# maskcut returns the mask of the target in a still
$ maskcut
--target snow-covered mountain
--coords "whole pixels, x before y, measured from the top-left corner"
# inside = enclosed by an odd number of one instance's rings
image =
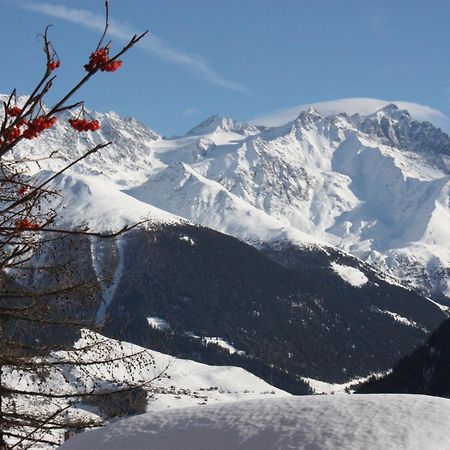
[[[56,126],[42,134],[39,139],[31,140],[23,140],[20,145],[15,148],[15,154],[29,159],[41,158],[52,154],[52,158],[40,161],[38,165],[30,164],[30,170],[37,171],[43,169],[55,170],[64,166],[67,162],[75,159],[98,144],[111,143],[108,147],[104,148],[93,156],[77,164],[72,170],[78,173],[113,182],[120,188],[126,188],[144,182],[152,171],[156,162],[151,156],[151,145],[155,142],[159,141],[162,137],[133,118],[122,118],[114,112],[102,113],[91,113],[93,117],[102,123],[101,129],[94,133],[78,133],[68,124],[68,118],[73,117],[71,113],[66,112],[58,115],[58,121]]]
[[[357,318],[344,315],[338,322],[343,327],[347,320],[360,327],[366,318],[382,314],[394,325],[399,317],[415,328],[414,333],[404,330],[389,351],[390,360],[412,348],[426,331],[437,325],[443,314],[432,304],[417,309],[415,296],[388,286],[396,275],[404,283],[440,300],[449,294],[449,272],[450,250],[446,244],[450,236],[450,213],[448,204],[450,138],[428,123],[416,122],[407,111],[388,105],[375,113],[350,115],[340,114],[324,117],[313,109],[301,112],[295,120],[278,127],[248,125],[217,116],[208,119],[182,137],[165,139],[133,119],[122,119],[114,113],[92,114],[102,122],[100,133],[77,133],[67,125],[68,112],[60,116],[56,127],[35,141],[23,142],[16,153],[41,158],[56,150],[61,159],[41,160],[35,167],[40,177],[73,159],[97,144],[112,141],[110,146],[91,156],[55,182],[53,186],[61,191],[65,208],[60,218],[67,224],[87,223],[97,231],[113,230],[146,218],[154,225],[169,227],[154,233],[155,248],[149,246],[148,237],[141,237],[134,254],[144,248],[159,255],[166,236],[178,235],[209,244],[219,252],[224,244],[256,263],[257,257],[233,241],[227,244],[223,238],[191,227],[193,222],[230,235],[258,248],[264,255],[303,277],[321,274],[330,286],[336,286],[336,275],[340,278],[341,294],[347,298],[367,299]],[[116,284],[129,282],[130,267],[139,272],[142,268],[141,262],[129,259],[126,267],[121,259],[115,277]],[[137,309],[158,316],[148,305],[153,301],[147,291],[138,292],[133,304]],[[120,290],[105,287],[104,296],[128,309],[127,296],[119,298]],[[322,287],[307,279],[303,288],[318,303]],[[368,371],[382,369],[389,361],[380,359],[372,368],[365,363],[352,375],[367,375]],[[352,254],[388,273],[387,278],[342,253],[338,248]],[[364,326],[368,344],[382,337],[377,332],[369,322]],[[155,273],[160,276],[172,268],[163,257]],[[99,267],[98,246],[91,245],[93,268]],[[328,309],[333,310],[333,292],[322,293]],[[286,296],[295,295],[301,284],[296,280],[290,291],[276,294]],[[175,293],[166,313],[174,314],[179,293]],[[172,231],[170,225],[184,223],[188,232]],[[187,269],[176,266],[177,281],[187,274]],[[205,264],[208,255],[198,253],[198,265]],[[183,332],[199,332],[186,323],[181,327]],[[387,293],[382,302],[377,299],[377,289]],[[141,274],[139,286],[147,283],[148,273]],[[128,254],[119,242],[116,255]],[[340,305],[339,316],[348,309],[350,303]],[[329,378],[343,381],[344,375],[334,373]],[[106,305],[96,318],[99,324],[106,311]],[[322,377],[326,371],[324,367],[313,366]],[[328,320],[317,312],[317,320],[322,324]],[[354,327],[345,344],[352,345]],[[241,280],[250,289],[254,279]],[[265,261],[263,267],[269,273],[269,262]],[[177,238],[176,250],[184,242]],[[180,258],[192,258],[180,251]],[[222,281],[232,289],[229,279]]]
[[[237,142],[211,145],[204,156],[194,161],[184,159],[198,175],[217,182],[229,192],[281,222],[284,226],[296,229],[343,249],[397,276],[410,286],[422,288],[429,295],[449,295],[448,274],[450,255],[448,245],[450,225],[448,204],[450,139],[429,124],[413,121],[407,112],[390,105],[375,114],[364,116],[337,115],[324,118],[314,111],[303,112],[295,121],[279,128],[262,130],[258,135],[248,136]],[[177,197],[188,195],[193,205],[201,201],[205,204],[205,193],[197,194],[190,191],[193,172],[181,180],[166,176],[163,191],[171,193],[174,203]],[[192,220],[228,232],[227,228],[217,227],[217,213],[209,214],[206,220],[194,205],[189,212],[181,209],[180,214]],[[154,200],[155,184],[159,182],[158,178],[151,178],[145,185],[129,192],[144,201],[146,190],[150,202]],[[227,209],[222,216],[219,224],[225,224],[229,215]],[[214,143],[215,133],[203,136]],[[178,213],[176,205],[170,205],[171,212]]]
[[[151,176],[145,184],[127,191],[136,198],[220,231],[231,234],[252,244],[280,239],[279,229],[296,242],[325,242],[349,252],[401,279],[405,283],[437,298],[450,296],[449,280],[450,250],[446,244],[450,237],[449,185],[450,175],[450,138],[430,124],[418,122],[394,105],[389,105],[367,116],[341,114],[325,117],[313,110],[304,111],[293,121],[280,127],[252,129],[250,134],[232,120],[214,117],[209,122],[212,126],[199,126],[196,133],[189,132],[186,137],[167,141],[162,140],[153,145],[153,157],[166,165]],[[300,236],[298,232],[307,233],[310,237]],[[269,236],[266,230],[269,222]]]
[[[62,193],[61,224],[72,226],[86,224],[94,231],[109,231],[147,219],[150,225],[105,243],[85,238],[73,256],[99,283],[95,305],[82,313],[108,336],[120,335],[127,340],[163,352],[217,364],[240,365],[280,388],[306,394],[305,378],[341,383],[388,368],[415,347],[445,318],[446,308],[398,285],[396,277],[404,284],[445,303],[450,297],[450,219],[449,198],[450,176],[450,138],[430,124],[413,120],[408,112],[390,104],[373,114],[337,114],[325,117],[313,109],[301,112],[296,119],[277,127],[248,125],[214,115],[182,137],[165,139],[133,119],[122,119],[114,113],[94,114],[103,126],[98,134],[78,134],[66,124],[70,112],[59,117],[58,125],[34,142],[23,142],[15,154],[39,159],[39,164],[29,164],[37,177],[45,177],[99,143],[114,142],[57,179],[51,186]],[[59,158],[41,159],[57,150]]]
[[[258,127],[245,123],[241,123],[232,119],[224,117],[218,115],[214,115],[201,123],[189,131],[186,135],[189,136],[199,136],[214,133],[233,133],[243,135],[251,135],[258,134]]]
[[[34,142],[25,144],[37,155],[56,149],[66,159],[77,155],[96,143],[112,140],[113,144],[77,167],[78,173],[98,176],[114,184],[126,194],[171,213],[236,237],[254,245],[287,239],[293,242],[335,246],[360,258],[399,278],[403,283],[439,300],[450,297],[450,248],[446,245],[450,238],[449,182],[450,178],[450,138],[430,123],[414,120],[408,112],[390,104],[376,112],[364,115],[336,114],[324,117],[312,109],[302,111],[296,119],[279,127],[266,127],[244,124],[217,115],[206,120],[182,137],[165,139],[132,119],[122,119],[113,113],[95,115],[103,123],[100,134],[76,134],[62,121],[34,146]],[[50,165],[53,169],[63,162],[53,160]]]
[[[114,113],[93,114],[103,124],[100,133],[76,133],[67,124],[66,117],[60,117],[59,124],[36,141],[26,142],[21,146],[20,154],[44,155],[55,149],[63,159],[71,159],[99,142],[113,141],[110,146],[81,163],[76,169],[79,174],[93,176],[112,183],[125,194],[184,218],[234,236],[253,245],[284,240],[299,243],[335,246],[358,257],[399,279],[406,285],[440,301],[450,302],[450,209],[449,205],[450,155],[450,137],[427,122],[419,122],[392,103],[374,113],[349,115],[342,113],[324,117],[313,109],[302,111],[295,120],[276,127],[249,125],[219,116],[209,118],[183,136],[166,139],[131,118],[122,119]],[[63,160],[53,159],[40,165],[53,170],[63,164]]]

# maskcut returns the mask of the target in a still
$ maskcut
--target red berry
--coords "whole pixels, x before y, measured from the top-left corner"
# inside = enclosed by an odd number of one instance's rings
[[[98,131],[96,130],[100,129],[100,124],[98,120],[92,120],[90,123],[90,130],[93,131]]]
[[[47,63],[48,70],[49,68],[52,71],[60,67],[61,63],[60,60],[52,60]]]
[[[84,66],[85,70],[89,72],[93,70],[98,69],[102,71],[113,72],[117,70],[122,64],[122,62],[118,60],[111,61],[109,57],[109,48],[100,48],[95,52],[90,55],[89,63]]]
[[[96,131],[100,128],[100,124],[98,120],[93,120],[89,121],[85,119],[69,119],[69,123],[71,126],[73,128],[80,132],[95,131]]]
[[[39,225],[35,223],[32,222],[26,218],[16,221],[15,224],[16,228],[20,230],[34,229],[38,229],[39,227]]]
[[[8,143],[10,143],[12,142],[19,137],[20,137],[21,133],[21,132],[20,128],[16,127],[12,128],[11,128],[4,130],[2,134],[5,139],[7,139]]]
[[[84,66],[86,71],[91,71],[102,67],[103,65],[108,63],[109,59],[109,49],[107,48],[101,48],[94,52],[90,55],[90,58],[89,63]]]
[[[27,192],[28,188],[27,186],[20,186],[20,187],[17,192],[18,192],[19,195],[22,196]]]
[[[19,116],[22,111],[22,109],[16,106],[15,107],[9,108],[6,111],[6,113],[10,115],[15,117]]]
[[[22,135],[27,139],[32,139],[36,137],[43,131],[52,127],[57,121],[56,117],[51,117],[39,116],[32,121],[27,123],[27,128]]]

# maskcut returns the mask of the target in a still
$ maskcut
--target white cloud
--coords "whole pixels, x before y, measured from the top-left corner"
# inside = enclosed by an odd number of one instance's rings
[[[189,107],[183,111],[183,115],[190,116],[198,116],[200,113],[197,109]]]
[[[287,123],[293,120],[298,116],[300,112],[311,107],[315,109],[320,113],[324,115],[330,115],[344,112],[348,114],[360,113],[361,114],[370,114],[382,108],[387,104],[392,103],[396,104],[399,108],[408,110],[412,116],[418,120],[424,121],[428,121],[440,127],[446,132],[450,132],[450,119],[441,112],[428,106],[406,101],[394,100],[391,101],[371,98],[346,98],[337,100],[315,103],[306,104],[276,111],[254,119],[250,121],[251,123],[269,126],[279,126]]]
[[[203,79],[208,82],[225,88],[242,92],[249,92],[246,87],[238,83],[226,79],[216,72],[210,65],[207,60],[199,55],[186,53],[172,47],[165,40],[151,34],[139,43],[139,47],[152,56],[162,60],[182,67],[196,76]],[[38,2],[23,1],[18,3],[21,8],[72,22],[94,31],[101,32],[104,27],[104,16],[88,10],[73,8],[62,5]],[[132,26],[115,20],[110,17],[110,22],[109,35],[121,40],[127,40],[133,35],[138,33]]]

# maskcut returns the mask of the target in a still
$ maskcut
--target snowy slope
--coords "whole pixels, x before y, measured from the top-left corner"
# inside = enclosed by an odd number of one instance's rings
[[[365,285],[368,281],[367,276],[357,268],[341,265],[333,262],[331,265],[332,269],[337,273],[346,281],[351,285],[355,287],[361,287]]]
[[[177,162],[172,164],[152,177],[142,185],[126,192],[136,199],[168,211],[200,224],[224,233],[236,236],[245,241],[253,243],[275,240],[288,240],[303,244],[320,242],[320,239],[314,239],[310,236],[291,226],[286,222],[272,216],[246,202],[234,194],[230,192],[219,183],[204,177],[188,164]]]
[[[147,387],[150,395],[148,409],[152,411],[161,410],[172,407],[188,406],[211,403],[226,402],[258,398],[262,396],[277,397],[289,396],[289,394],[272,386],[241,368],[226,366],[212,366],[188,360],[176,358],[159,352],[147,350],[142,358],[142,364],[134,367],[132,373],[127,368],[126,360],[118,362],[112,377],[107,365],[103,368],[101,364],[86,367],[73,375],[85,379],[90,376],[116,382],[127,381],[131,375],[136,382],[151,379],[160,374],[164,374]],[[144,349],[140,346],[107,338],[95,333],[84,331],[82,337],[74,347],[80,347],[104,341],[85,355],[77,355],[79,360],[95,361],[104,359],[105,348],[109,357],[116,358],[122,355],[129,355],[136,354]],[[63,351],[59,356],[63,359],[67,356]]]
[[[116,390],[119,384],[129,382],[138,385],[154,379],[145,389],[148,393],[147,400],[147,410],[154,412],[174,408],[232,402],[262,398],[272,398],[289,397],[289,394],[272,386],[241,368],[225,366],[210,366],[187,360],[180,359],[124,342],[120,342],[83,329],[81,338],[75,343],[74,350],[55,352],[45,361],[62,363],[76,360],[76,365],[62,365],[55,368],[49,367],[44,384],[38,375],[25,374],[3,367],[3,384],[27,391],[51,392],[54,396],[84,392],[100,392],[105,389]],[[31,413],[36,410],[45,415],[49,415],[57,410],[71,404],[66,414],[72,419],[84,417],[93,420],[104,416],[101,410],[101,405],[91,404],[83,396],[77,403],[70,398],[66,399],[31,397],[24,395],[19,398],[14,407]],[[44,427],[38,435],[62,442],[63,430],[52,431]],[[52,448],[43,444],[40,449]],[[115,363],[101,363],[112,359]],[[9,406],[5,400],[5,409]]]
[[[104,179],[77,173],[73,171],[68,171],[51,182],[50,188],[64,194],[54,202],[59,205],[58,209],[61,213],[57,218],[58,225],[69,227],[75,225],[86,224],[92,230],[98,232],[107,232],[116,231],[127,225],[132,225],[142,221],[148,221],[149,226],[164,223],[180,223],[182,219],[147,203],[143,203],[117,189],[117,186],[110,181]],[[44,179],[54,174],[48,171],[43,171],[38,174]]]
[[[67,450],[95,449],[119,450],[130,448],[137,450],[209,450],[213,448],[219,450],[252,449],[261,450],[314,449],[397,450],[450,449],[450,438],[448,434],[450,423],[450,400],[422,396],[390,395],[360,395],[348,396],[293,397],[281,399],[259,400],[201,407],[176,409],[162,413],[143,415],[120,421],[105,428],[85,433],[74,438],[60,448]]]

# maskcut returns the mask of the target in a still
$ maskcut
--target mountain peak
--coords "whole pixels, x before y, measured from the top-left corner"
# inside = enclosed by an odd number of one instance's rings
[[[411,118],[410,112],[405,109],[400,109],[397,105],[393,103],[389,103],[382,108],[380,109],[373,115],[371,116],[380,117],[380,116],[389,117],[394,119],[407,118]]]
[[[317,123],[322,117],[318,111],[312,107],[310,107],[305,110],[301,111],[295,121],[295,124],[298,125],[306,127],[310,127]]]
[[[390,113],[399,110],[399,107],[394,103],[390,103],[384,106],[384,107],[380,109],[380,111],[384,111]]]
[[[232,132],[247,135],[251,134],[255,134],[258,130],[255,126],[244,123],[239,122],[227,117],[222,116],[218,115],[213,115],[205,120],[195,127],[190,130],[186,135],[187,136],[203,135],[208,134],[215,133],[223,131],[228,132]]]
[[[318,110],[312,107],[308,107],[308,108],[300,112],[297,118],[309,117],[316,118],[320,118],[322,117]]]

